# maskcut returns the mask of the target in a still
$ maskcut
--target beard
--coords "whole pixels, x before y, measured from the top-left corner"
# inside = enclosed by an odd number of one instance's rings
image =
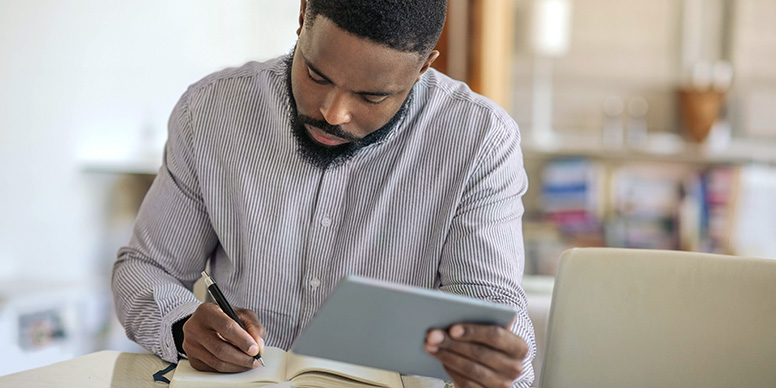
[[[290,122],[293,135],[297,143],[297,150],[303,158],[314,166],[322,170],[331,167],[335,167],[343,164],[352,158],[362,148],[381,141],[398,126],[406,114],[413,92],[411,91],[397,112],[386,124],[362,138],[358,137],[346,132],[338,125],[332,125],[324,120],[318,120],[306,115],[299,114],[293,92],[291,80],[291,76],[295,47],[285,59],[286,71],[286,83],[290,113]],[[335,146],[326,146],[314,141],[306,128],[306,124],[315,127],[329,134],[350,142]]]

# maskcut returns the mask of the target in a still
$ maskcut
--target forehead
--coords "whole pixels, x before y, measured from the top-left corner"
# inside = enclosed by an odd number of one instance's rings
[[[340,28],[329,19],[318,15],[311,27],[302,28],[299,41],[301,52],[306,61],[338,85],[354,90],[402,90],[410,88],[414,83],[423,64],[418,53],[403,52],[354,35]]]

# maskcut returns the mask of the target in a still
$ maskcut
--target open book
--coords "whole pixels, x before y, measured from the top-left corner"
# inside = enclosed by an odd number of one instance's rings
[[[355,388],[376,387],[399,388],[403,387],[400,375],[395,372],[343,363],[317,358],[303,356],[272,347],[266,347],[262,357],[267,366],[240,373],[228,374],[196,371],[187,360],[181,360],[176,369],[170,384],[170,388],[223,387],[256,387],[288,381],[295,387],[306,388]]]

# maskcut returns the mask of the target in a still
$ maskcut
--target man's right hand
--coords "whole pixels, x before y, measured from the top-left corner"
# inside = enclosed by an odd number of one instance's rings
[[[235,312],[246,328],[247,332],[243,329],[214,303],[204,303],[198,307],[194,314],[189,318],[183,326],[183,348],[192,366],[197,370],[213,372],[225,372],[230,373],[246,371],[258,367],[260,363],[253,357],[258,353],[263,353],[266,331],[259,321],[256,313],[250,310],[236,308]]]

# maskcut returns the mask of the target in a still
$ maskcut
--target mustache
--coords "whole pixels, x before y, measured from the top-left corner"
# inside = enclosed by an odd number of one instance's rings
[[[338,125],[332,125],[324,120],[318,120],[300,113],[297,118],[299,123],[303,125],[306,124],[317,128],[329,134],[351,142],[356,144],[360,143],[363,139],[346,132]]]

